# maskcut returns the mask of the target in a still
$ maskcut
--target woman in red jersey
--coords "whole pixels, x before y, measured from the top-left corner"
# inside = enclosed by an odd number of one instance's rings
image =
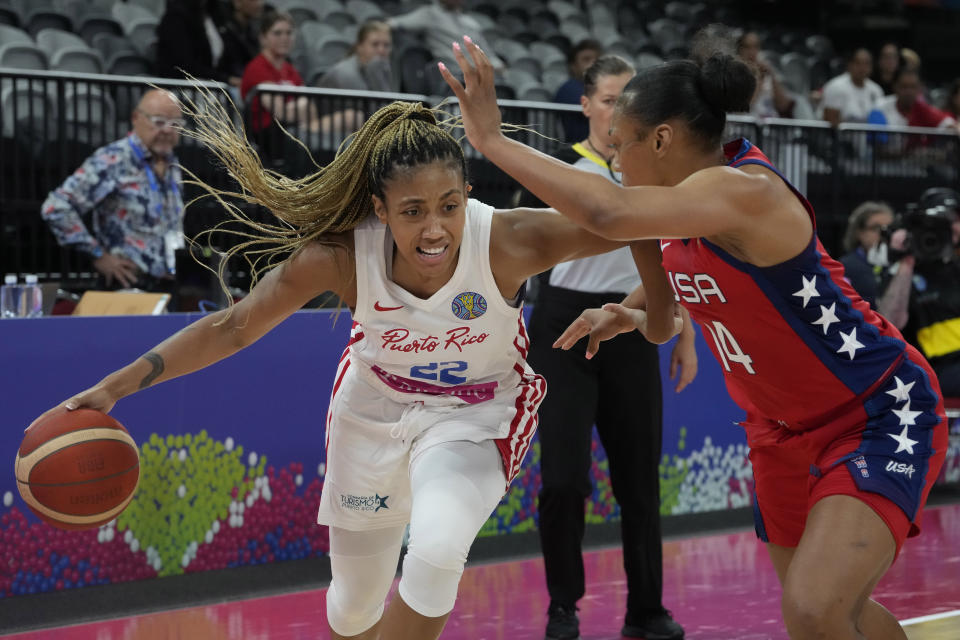
[[[845,282],[841,265],[828,256],[816,238],[814,210],[758,149],[744,139],[721,145],[727,112],[746,111],[756,83],[748,67],[728,54],[713,54],[702,63],[674,61],[640,71],[624,90],[610,130],[625,186],[574,169],[502,135],[491,66],[481,50],[467,38],[464,47],[453,45],[465,80],[465,88],[442,65],[440,70],[460,100],[465,130],[473,146],[538,197],[590,231],[609,238],[660,238],[664,266],[677,298],[703,328],[734,400],[747,412],[745,427],[755,476],[757,533],[767,543],[783,587],[782,612],[790,638],[906,638],[895,617],[869,597],[906,538],[919,532],[920,513],[945,457],[947,434],[939,385],[929,365],[884,318],[873,312]],[[588,311],[556,342],[564,348],[590,332],[591,343],[630,328],[631,309],[615,305]]]

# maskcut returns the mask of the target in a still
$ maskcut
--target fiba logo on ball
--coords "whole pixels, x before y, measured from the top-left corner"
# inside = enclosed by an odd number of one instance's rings
[[[474,292],[462,292],[455,297],[451,305],[453,314],[458,318],[462,320],[471,320],[481,316],[487,311],[487,303],[484,297],[478,293]]]

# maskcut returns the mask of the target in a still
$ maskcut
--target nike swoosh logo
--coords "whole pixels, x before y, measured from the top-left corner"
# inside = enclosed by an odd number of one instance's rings
[[[374,309],[379,312],[383,312],[397,310],[402,309],[404,305],[393,307],[384,307],[380,305],[379,301],[376,301],[374,305]]]
[[[673,242],[665,242],[661,243],[661,250],[664,249],[669,246]]]

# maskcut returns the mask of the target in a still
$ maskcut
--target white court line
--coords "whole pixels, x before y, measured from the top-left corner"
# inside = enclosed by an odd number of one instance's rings
[[[936,620],[953,617],[960,616],[960,610],[955,610],[953,611],[945,612],[923,616],[922,616],[900,621],[901,626],[907,626],[921,623]]]

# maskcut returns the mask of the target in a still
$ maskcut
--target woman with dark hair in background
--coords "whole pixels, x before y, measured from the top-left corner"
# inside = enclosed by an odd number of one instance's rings
[[[896,73],[901,63],[900,48],[896,43],[888,42],[883,45],[880,49],[877,57],[877,61],[872,78],[877,85],[879,85],[885,95],[891,95],[894,91],[893,85]]]
[[[888,321],[871,310],[842,277],[842,266],[826,254],[816,235],[814,210],[755,146],[743,139],[721,144],[727,113],[747,110],[756,82],[749,67],[727,54],[715,54],[702,64],[678,60],[641,70],[626,87],[612,120],[613,147],[623,173],[623,186],[555,160],[501,134],[492,71],[482,51],[466,38],[466,49],[453,45],[466,88],[443,66],[440,71],[458,96],[466,134],[475,148],[537,196],[589,230],[613,239],[660,239],[664,267],[681,303],[704,330],[732,397],[746,412],[745,428],[755,480],[757,533],[767,546],[783,587],[782,614],[791,639],[905,639],[897,618],[869,597],[908,536],[918,534],[922,507],[945,459],[947,427],[938,380],[927,362]],[[636,311],[620,304],[587,310],[556,343],[568,348],[585,334],[613,334]]]
[[[745,62],[756,69],[757,75],[757,88],[751,101],[749,113],[758,117],[782,117],[787,118],[792,116],[795,100],[784,86],[777,75],[777,71],[763,56],[761,50],[761,39],[759,34],[753,31],[746,31],[737,39],[736,46],[737,55]]]
[[[530,363],[546,380],[551,390],[539,409],[542,487],[538,497],[539,530],[550,602],[546,638],[550,640],[568,640],[580,637],[576,605],[586,592],[582,545],[585,528],[585,501],[593,491],[590,479],[592,431],[595,424],[608,458],[611,487],[621,513],[622,544],[627,582],[627,618],[621,634],[627,637],[682,639],[684,630],[671,617],[662,604],[662,544],[660,524],[659,464],[662,448],[662,390],[658,349],[637,332],[620,334],[592,360],[585,359],[583,349],[565,351],[552,349],[553,342],[584,308],[622,301],[642,283],[629,247],[608,253],[559,264],[543,278],[530,323]],[[634,74],[634,68],[619,56],[607,55],[599,57],[584,73],[581,104],[589,125],[589,134],[580,142],[563,148],[554,157],[619,183],[620,175],[611,167],[610,124],[617,98]],[[692,325],[686,321],[671,358],[671,376],[679,372],[678,392],[696,376],[697,364]],[[543,203],[525,191],[520,206],[543,207]]]
[[[260,21],[265,14],[273,12],[272,6],[265,5],[263,0],[232,0],[232,10],[228,14],[220,27],[220,33],[223,39],[223,52],[217,67],[229,76],[231,85],[239,89],[244,71],[247,65],[260,51],[259,35],[260,31]]]

